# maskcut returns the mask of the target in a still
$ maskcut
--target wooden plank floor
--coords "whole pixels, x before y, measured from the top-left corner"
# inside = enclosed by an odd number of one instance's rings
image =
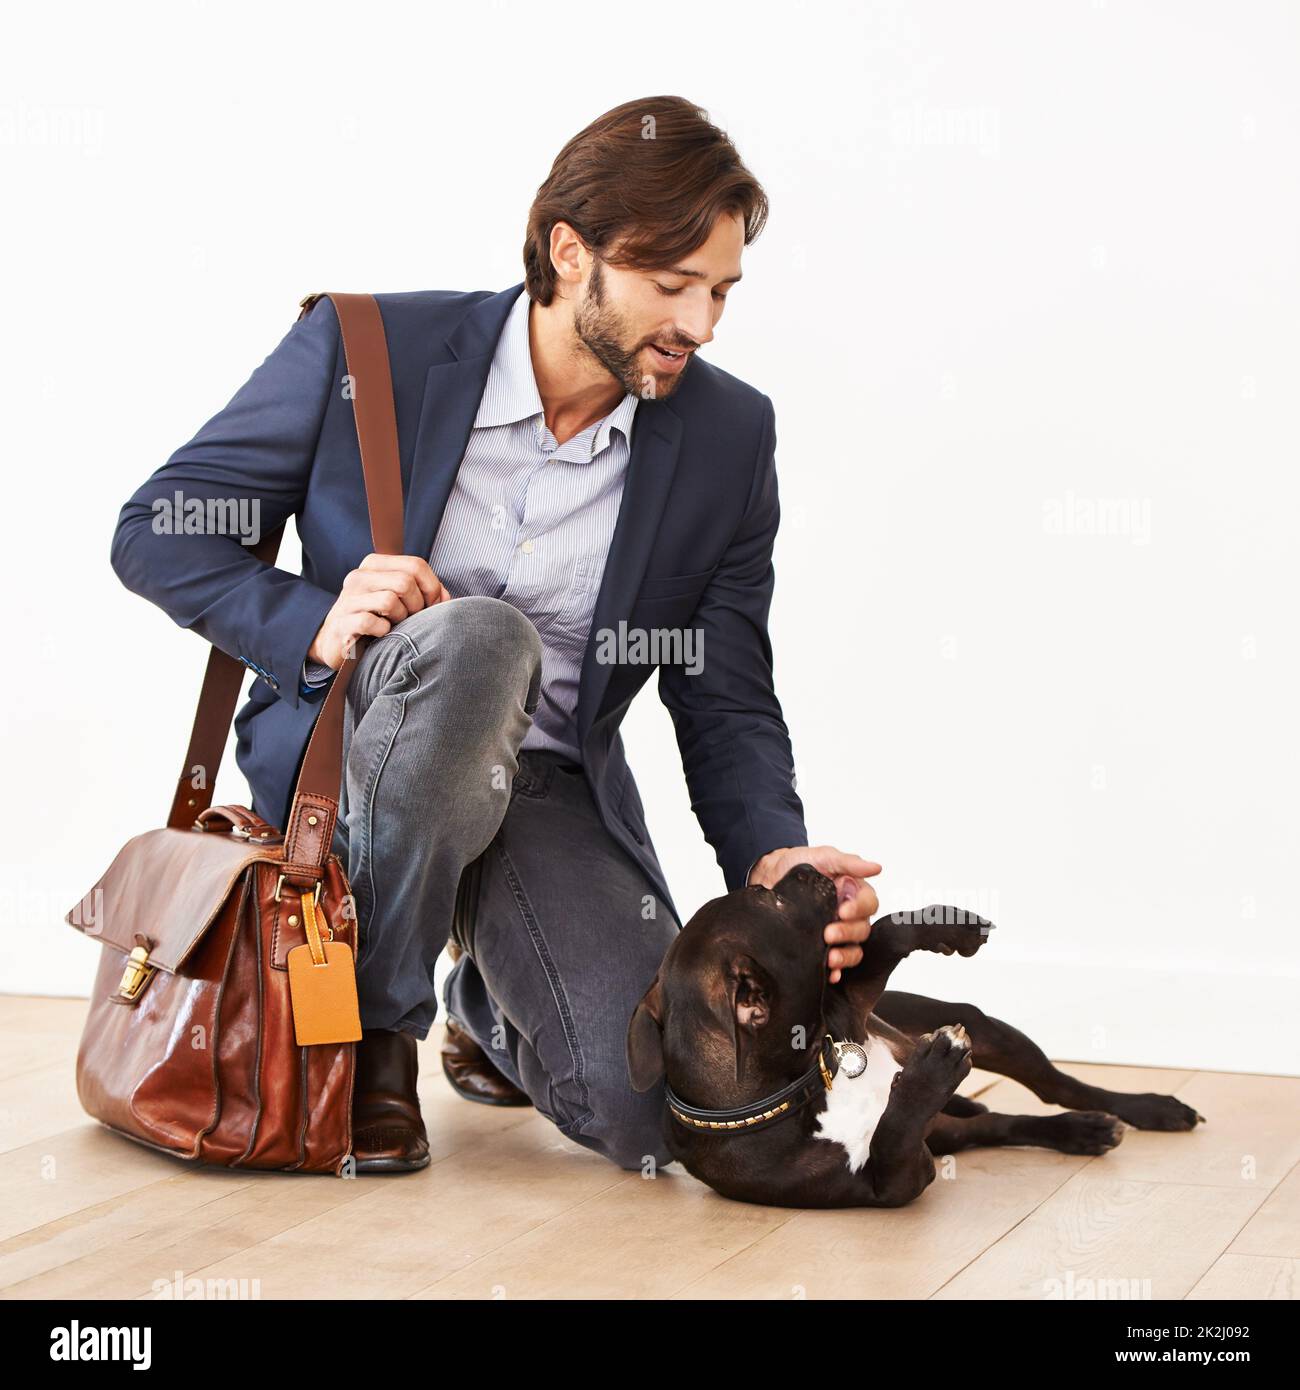
[[[898,1211],[796,1212],[728,1203],[674,1167],[651,1180],[621,1171],[563,1139],[536,1113],[468,1105],[449,1092],[437,1065],[437,1032],[422,1046],[421,1093],[435,1160],[421,1175],[351,1180],[196,1170],[118,1138],[84,1117],[75,1096],[73,1068],[85,1001],[0,997],[0,1295],[8,1299],[147,1297],[175,1278],[242,1280],[260,1298],[311,1296],[450,1299],[551,1297],[1037,1299],[1059,1296],[1290,1299],[1300,1296],[1300,1079],[1080,1064],[1069,1070],[1111,1088],[1174,1092],[1210,1119],[1192,1135],[1128,1132],[1119,1150],[1095,1160],[1028,1149],[978,1150],[941,1161],[940,1177],[915,1204]],[[1013,1082],[974,1072],[962,1089],[999,1109],[1041,1114],[1051,1110]]]

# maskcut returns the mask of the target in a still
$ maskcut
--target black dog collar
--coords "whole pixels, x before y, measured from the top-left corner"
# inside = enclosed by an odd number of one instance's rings
[[[666,1096],[670,1112],[679,1123],[691,1129],[717,1131],[754,1131],[788,1117],[822,1092],[830,1090],[839,1068],[841,1051],[856,1055],[863,1064],[847,1068],[850,1075],[858,1075],[865,1065],[865,1052],[855,1043],[834,1041],[828,1033],[824,1038],[816,1063],[794,1082],[781,1090],[747,1106],[718,1110],[703,1109],[687,1105],[666,1085]]]

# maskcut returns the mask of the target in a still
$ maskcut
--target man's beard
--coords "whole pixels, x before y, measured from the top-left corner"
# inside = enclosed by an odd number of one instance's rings
[[[593,264],[586,294],[575,309],[574,324],[576,335],[581,343],[629,393],[644,399],[664,398],[673,394],[690,367],[689,358],[679,372],[659,374],[639,363],[640,353],[648,344],[639,344],[630,350],[623,345],[629,335],[624,318],[617,308],[606,300],[601,263],[597,260]]]

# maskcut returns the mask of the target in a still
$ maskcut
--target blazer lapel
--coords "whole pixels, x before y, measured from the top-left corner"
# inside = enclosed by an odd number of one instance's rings
[[[431,553],[446,504],[468,444],[497,343],[513,303],[523,288],[522,283],[476,303],[445,340],[450,359],[433,364],[428,370],[406,488],[404,533],[406,553],[426,557]]]
[[[448,358],[429,367],[406,487],[404,542],[407,554],[429,556],[476,417],[496,346],[511,308],[523,287],[521,283],[477,303],[446,339]],[[654,542],[671,487],[679,453],[682,423],[666,401],[641,401],[634,418],[628,473],[594,613],[580,677],[578,716],[579,739],[586,737],[607,686],[611,670],[595,660],[596,635],[602,628],[615,628],[630,615]]]
[[[681,419],[664,402],[640,401],[632,427],[632,449],[622,499],[586,646],[580,679],[577,721],[579,740],[584,740],[599,709],[610,675],[610,665],[595,660],[597,634],[603,629],[616,629],[630,614],[656,538],[677,465],[682,429]]]

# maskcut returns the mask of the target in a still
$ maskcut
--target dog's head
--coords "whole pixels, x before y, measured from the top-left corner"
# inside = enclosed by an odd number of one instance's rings
[[[636,1091],[644,1091],[685,1063],[703,1061],[707,1071],[741,1081],[747,1071],[768,1078],[799,1071],[806,1050],[819,1042],[822,996],[827,977],[824,929],[837,915],[837,894],[834,882],[807,863],[792,868],[772,889],[750,886],[709,902],[696,913],[670,946],[655,980],[635,1010],[629,1026],[627,1049],[630,1078]]]

